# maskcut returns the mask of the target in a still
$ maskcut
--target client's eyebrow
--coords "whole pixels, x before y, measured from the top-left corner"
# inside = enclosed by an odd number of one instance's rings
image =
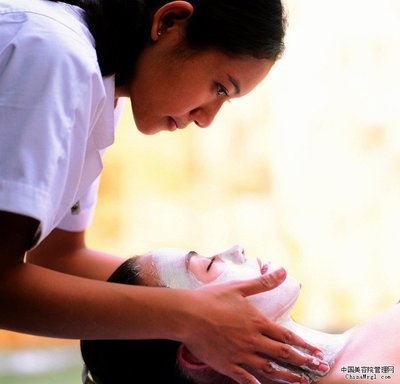
[[[191,251],[187,253],[185,257],[185,265],[187,272],[189,269],[190,261],[193,256],[197,255],[197,252],[193,251]]]

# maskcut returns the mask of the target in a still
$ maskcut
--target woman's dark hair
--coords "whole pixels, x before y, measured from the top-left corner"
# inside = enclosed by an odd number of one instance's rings
[[[281,0],[185,0],[193,5],[194,12],[188,24],[186,43],[188,47],[195,49],[203,49],[214,48],[220,50],[229,55],[244,55],[262,59],[276,60],[283,53],[286,21]],[[97,55],[103,76],[116,74],[116,86],[126,84],[132,77],[136,61],[140,53],[148,42],[152,17],[155,10],[170,1],[164,0],[63,0],[63,2],[83,8],[86,12],[86,22],[95,39]]]
[[[136,383],[163,384],[189,384],[193,382],[182,374],[176,363],[176,356],[180,343],[175,341],[157,339],[155,340],[81,340],[80,345],[83,359],[87,367],[97,384]],[[107,281],[111,282],[132,285],[142,285],[138,273],[138,268],[134,257],[124,262],[111,276]]]

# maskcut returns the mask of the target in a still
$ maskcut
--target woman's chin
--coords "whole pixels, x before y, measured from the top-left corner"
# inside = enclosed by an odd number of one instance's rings
[[[164,130],[160,128],[152,126],[153,127],[143,126],[136,125],[137,128],[139,132],[145,135],[154,135],[159,132]]]
[[[139,132],[145,135],[153,135],[162,131],[169,131],[171,126],[172,127],[174,126],[167,121],[159,121],[157,122],[139,118],[135,118],[134,120],[135,124],[136,127]]]

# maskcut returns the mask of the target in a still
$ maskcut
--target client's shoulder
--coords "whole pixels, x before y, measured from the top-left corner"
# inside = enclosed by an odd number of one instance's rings
[[[319,384],[339,384],[343,383],[362,384],[372,383],[379,384],[396,384],[400,383],[400,344],[398,341],[400,337],[400,305],[396,305],[372,317],[353,328],[349,341],[337,357],[334,366],[329,375]]]

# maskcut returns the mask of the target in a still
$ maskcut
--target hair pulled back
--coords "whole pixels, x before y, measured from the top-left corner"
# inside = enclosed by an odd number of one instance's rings
[[[81,340],[80,344],[82,357],[93,378],[97,384],[131,383],[144,382],[152,384],[190,384],[194,382],[186,377],[180,371],[176,363],[176,357],[180,342],[169,340],[155,339],[153,340]],[[130,258],[118,267],[107,281],[129,285],[141,285],[140,270],[134,258]]]
[[[214,0],[185,0],[193,5],[194,12],[188,23],[186,41],[187,47],[195,49],[202,49],[215,48],[229,55],[245,55],[254,57],[258,59],[268,59],[275,60],[283,53],[286,21],[281,0]],[[116,74],[116,85],[121,85],[127,82],[132,76],[136,60],[149,40],[152,16],[157,8],[169,2],[168,0],[63,0],[63,2],[81,7],[85,10],[87,24],[96,42],[96,50],[103,76]]]

